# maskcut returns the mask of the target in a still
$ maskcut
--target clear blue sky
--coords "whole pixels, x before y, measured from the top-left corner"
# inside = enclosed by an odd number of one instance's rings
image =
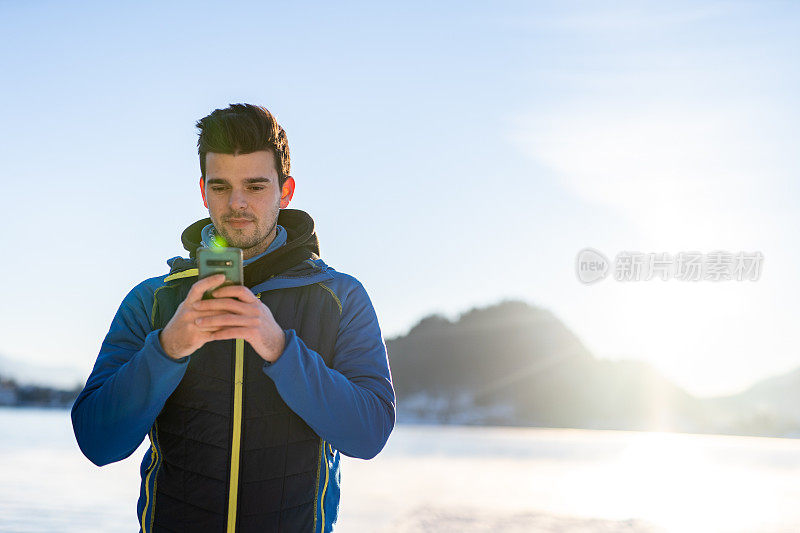
[[[335,268],[360,278],[373,298],[386,338],[404,333],[420,318],[435,311],[453,318],[472,307],[515,297],[554,311],[600,357],[645,359],[693,393],[707,395],[735,392],[755,380],[800,365],[796,335],[798,319],[798,150],[798,5],[787,2],[626,3],[540,2],[351,4],[0,2],[1,207],[6,242],[0,263],[0,354],[49,366],[73,366],[88,372],[119,301],[139,280],[166,272],[165,259],[183,253],[178,236],[186,225],[206,215],[199,196],[195,120],[234,101],[268,106],[287,130],[297,188],[291,207],[307,210],[316,221],[324,259]],[[587,245],[605,252],[760,251],[766,256],[760,282],[659,282],[580,284],[574,275],[574,255]]]

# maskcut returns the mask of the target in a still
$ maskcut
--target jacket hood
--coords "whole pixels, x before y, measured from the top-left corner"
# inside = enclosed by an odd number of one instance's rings
[[[314,222],[310,215],[303,210],[286,208],[279,211],[277,223],[284,227],[287,233],[286,243],[268,254],[249,264],[244,266],[244,282],[246,286],[251,287],[310,259],[315,260],[320,258],[319,242],[315,230]],[[170,262],[171,274],[180,271],[196,267],[195,257],[197,248],[201,246],[201,231],[207,225],[212,223],[211,218],[204,218],[192,224],[184,230],[181,236],[181,240],[184,247],[190,254],[190,259],[177,258]]]

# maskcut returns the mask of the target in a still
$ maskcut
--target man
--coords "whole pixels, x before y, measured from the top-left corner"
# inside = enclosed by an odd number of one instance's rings
[[[237,103],[199,120],[200,192],[211,217],[190,225],[181,236],[190,257],[169,259],[170,273],[141,282],[125,297],[104,340],[91,375],[72,408],[73,427],[80,449],[98,467],[130,456],[149,434],[151,445],[141,464],[142,483],[138,509],[140,531],[208,532],[331,531],[338,515],[340,481],[339,454],[366,459],[376,456],[384,446],[395,424],[395,396],[384,342],[372,303],[359,281],[326,265],[320,258],[313,220],[303,211],[287,208],[295,189],[285,132],[265,108]],[[222,286],[223,274],[199,280],[194,253],[199,246],[231,246],[243,249],[245,286]],[[201,299],[207,290],[213,290],[214,300]]]

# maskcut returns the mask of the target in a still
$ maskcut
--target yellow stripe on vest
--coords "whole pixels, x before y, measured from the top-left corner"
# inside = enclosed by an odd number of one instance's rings
[[[243,378],[244,370],[244,339],[235,339],[234,401],[233,412],[233,430],[231,450],[231,462],[227,526],[227,533],[234,533],[236,529],[238,495],[240,452],[241,447],[242,419]]]
[[[321,517],[322,527],[324,531],[325,525],[325,512],[324,508],[325,500],[325,495],[329,481],[329,468],[327,455],[326,448],[326,441],[323,440],[322,452],[323,458],[325,462],[325,482],[323,488],[321,499]]]
[[[159,452],[156,443],[156,439],[154,435],[155,431],[155,422],[154,425],[150,432],[151,448],[151,462],[147,469],[147,473],[145,479],[145,504],[141,519],[142,532],[147,533],[152,530],[152,520],[155,511],[154,507],[155,495],[154,493],[151,500],[150,487],[150,479],[154,472],[154,468],[158,462],[159,458]],[[146,520],[148,509],[150,509],[151,514],[150,527],[147,527]],[[151,510],[151,502],[154,504]]]
[[[189,269],[166,276],[163,280],[165,282],[188,277],[198,276],[200,271],[196,268]]]

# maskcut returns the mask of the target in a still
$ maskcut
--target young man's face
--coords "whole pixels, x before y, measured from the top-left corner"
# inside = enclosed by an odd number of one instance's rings
[[[225,239],[229,246],[243,249],[244,259],[264,252],[275,237],[279,209],[288,206],[294,191],[294,180],[288,176],[283,187],[279,188],[279,177],[272,151],[259,151],[254,153],[237,155],[214,153],[206,153],[206,178],[200,180],[201,193],[215,228]]]

